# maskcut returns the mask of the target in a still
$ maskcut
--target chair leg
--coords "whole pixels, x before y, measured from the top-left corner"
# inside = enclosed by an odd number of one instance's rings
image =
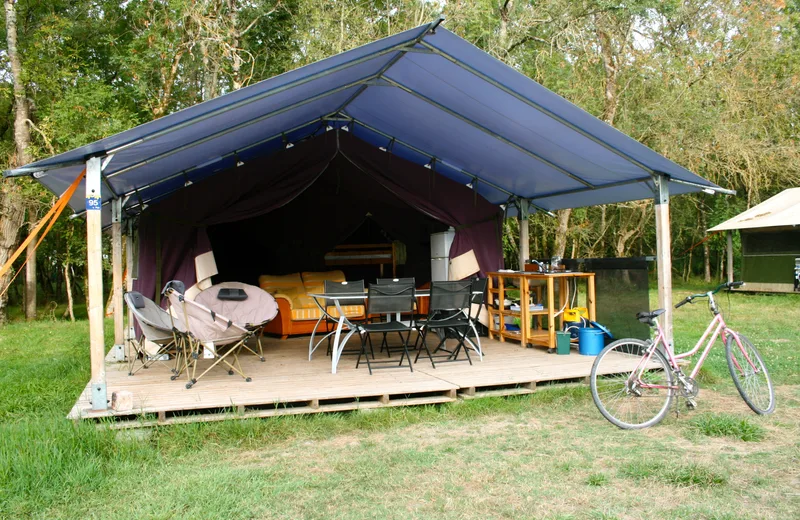
[[[454,360],[454,361],[458,359],[458,355],[463,348],[464,351],[470,365],[473,364],[469,353],[469,349],[464,345],[466,339],[467,331],[466,329],[463,334],[459,338],[459,342],[450,357]]]
[[[430,361],[433,368],[436,368],[431,352],[428,347],[426,341],[427,332],[428,328],[426,326],[421,333],[422,342],[422,346],[426,351]],[[415,363],[417,362],[422,351],[422,348],[417,348],[417,354],[415,358]]]
[[[369,360],[369,356],[366,350],[366,346],[367,338],[369,337],[369,333],[365,333],[361,334],[361,349],[357,361],[356,368],[359,368],[362,354],[363,354],[367,362],[368,368],[370,375],[372,375],[371,365]]]
[[[413,365],[411,361],[410,355],[408,351],[408,342],[410,338],[410,331],[409,331],[403,343],[404,354],[408,360],[409,367],[411,372],[413,372]],[[398,366],[402,366],[403,355],[401,355],[400,362]],[[401,340],[402,338],[402,334],[400,334]]]

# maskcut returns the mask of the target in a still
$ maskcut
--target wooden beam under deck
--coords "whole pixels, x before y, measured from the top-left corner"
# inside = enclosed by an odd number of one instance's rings
[[[548,353],[543,348],[522,348],[517,344],[481,338],[485,354],[483,363],[473,354],[473,366],[466,362],[438,363],[435,370],[423,355],[415,365],[413,374],[407,367],[375,370],[371,377],[365,366],[355,369],[355,356],[343,356],[337,374],[330,374],[330,362],[321,348],[311,362],[307,360],[308,337],[299,337],[283,341],[264,337],[265,363],[246,353],[240,357],[245,373],[253,379],[248,383],[237,375],[230,376],[222,369],[215,369],[190,389],[185,388],[185,377],[171,382],[168,365],[159,363],[132,376],[127,376],[127,366],[120,364],[108,364],[106,368],[108,393],[125,390],[133,394],[133,410],[127,412],[93,411],[90,403],[91,387],[87,385],[69,415],[70,420],[113,418],[112,427],[134,427],[255,417],[328,412],[452,402],[459,398],[523,394],[535,391],[537,382],[572,381],[586,378],[590,373],[594,357],[580,355],[575,351],[566,357]],[[620,359],[620,369],[629,368],[630,360]],[[386,353],[376,353],[378,359],[385,358]],[[392,356],[399,361],[399,353]]]

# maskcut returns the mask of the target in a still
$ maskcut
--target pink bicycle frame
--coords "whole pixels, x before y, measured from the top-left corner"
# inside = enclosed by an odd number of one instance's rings
[[[667,343],[663,330],[657,319],[655,320],[657,331],[656,337],[648,350],[648,354],[644,356],[637,367],[633,372],[639,381],[639,385],[643,388],[677,388],[677,386],[668,387],[664,385],[654,385],[641,382],[641,376],[659,343],[663,345],[670,364],[675,371],[679,369],[678,360],[689,357],[697,353],[702,345],[711,334],[699,360],[695,365],[689,377],[694,380],[717,339],[720,335],[725,343],[728,333],[733,337],[748,363],[756,373],[759,369],[752,361],[743,347],[737,333],[727,328],[721,313],[715,315],[702,336],[692,350],[676,355]],[[742,371],[735,357],[733,361],[737,369]]]

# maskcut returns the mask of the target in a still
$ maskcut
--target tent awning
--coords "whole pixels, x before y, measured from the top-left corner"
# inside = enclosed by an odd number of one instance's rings
[[[785,190],[761,203],[720,224],[709,229],[710,232],[744,229],[751,229],[794,226],[800,226],[800,187]]]
[[[550,210],[649,198],[653,196],[652,179],[656,173],[669,177],[671,194],[708,190],[727,191],[678,165],[603,122],[442,27],[436,21],[319,61],[51,158],[4,173],[11,176],[30,174],[55,193],[61,193],[79,174],[87,157],[105,156],[103,200],[108,221],[108,204],[112,198],[123,198],[126,213],[137,213],[148,204],[203,178],[334,128],[340,128],[367,142],[473,188],[496,205],[515,197],[528,200],[532,209]],[[69,203],[78,212],[85,206],[81,190]]]

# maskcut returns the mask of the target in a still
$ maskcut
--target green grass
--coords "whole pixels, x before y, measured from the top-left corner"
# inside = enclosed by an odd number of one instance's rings
[[[634,461],[620,468],[620,476],[636,481],[640,481],[644,479],[651,479],[661,483],[676,486],[693,486],[700,487],[721,486],[728,483],[728,476],[720,470],[695,463],[684,463],[677,461],[664,462],[657,460],[648,460],[644,461]]]
[[[751,337],[761,351],[779,388],[778,409],[772,416],[754,416],[742,402],[730,380],[722,349],[714,351],[701,376],[700,410],[676,418],[672,412],[661,426],[642,431],[620,431],[605,421],[594,407],[586,385],[543,387],[528,396],[480,399],[446,405],[185,425],[124,432],[111,431],[63,419],[89,378],[87,322],[15,322],[0,331],[0,518],[227,518],[476,518],[791,518],[799,508],[795,477],[800,436],[800,372],[793,348],[799,343],[800,301],[796,296],[769,297],[735,294],[724,307],[729,323]],[[710,314],[699,305],[675,313],[679,349],[700,335]]]
[[[737,416],[729,414],[702,414],[693,418],[690,422],[691,429],[703,435],[711,437],[728,437],[738,439],[747,442],[755,442],[762,441],[766,435],[766,431],[763,427],[746,417]]]

